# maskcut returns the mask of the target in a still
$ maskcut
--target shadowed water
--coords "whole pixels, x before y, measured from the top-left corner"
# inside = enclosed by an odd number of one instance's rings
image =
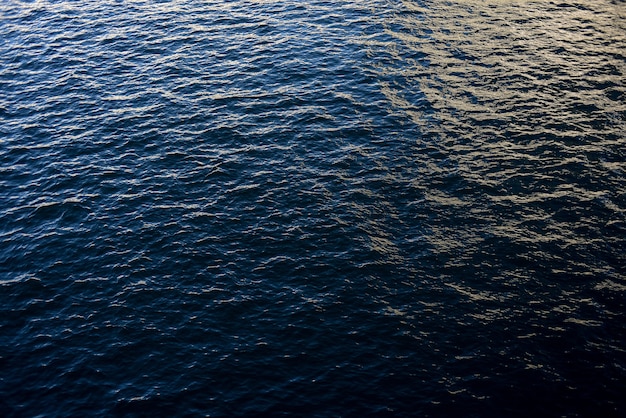
[[[431,0],[303,1],[3,1],[0,13],[0,416],[477,416],[624,416],[626,379],[626,4],[622,1]]]

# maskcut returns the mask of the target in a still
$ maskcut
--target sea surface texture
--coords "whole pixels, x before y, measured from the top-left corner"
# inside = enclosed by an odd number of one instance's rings
[[[626,5],[623,0],[284,0],[141,0],[27,1],[5,0],[0,3],[0,417],[194,417],[273,416],[336,417],[626,417]]]

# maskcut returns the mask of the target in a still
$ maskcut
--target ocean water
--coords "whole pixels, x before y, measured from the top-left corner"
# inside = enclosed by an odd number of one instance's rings
[[[26,1],[6,0],[0,3],[0,417],[174,417],[291,416],[324,417],[626,417],[626,3],[620,0],[299,0],[142,0]]]

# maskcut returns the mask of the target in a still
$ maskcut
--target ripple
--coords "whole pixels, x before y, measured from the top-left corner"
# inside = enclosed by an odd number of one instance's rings
[[[624,173],[626,11],[620,2],[488,0],[438,1],[246,1],[215,2],[195,1],[5,2],[0,5],[0,261],[0,286],[5,297],[0,307],[0,416],[150,414],[359,416],[364,415],[621,415],[623,367],[625,186]]]

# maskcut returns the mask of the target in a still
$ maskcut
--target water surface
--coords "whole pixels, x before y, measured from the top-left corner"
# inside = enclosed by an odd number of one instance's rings
[[[626,380],[626,151],[626,5],[620,1],[424,0],[306,1],[43,1],[3,1],[0,13],[0,416],[480,416],[624,416]]]

